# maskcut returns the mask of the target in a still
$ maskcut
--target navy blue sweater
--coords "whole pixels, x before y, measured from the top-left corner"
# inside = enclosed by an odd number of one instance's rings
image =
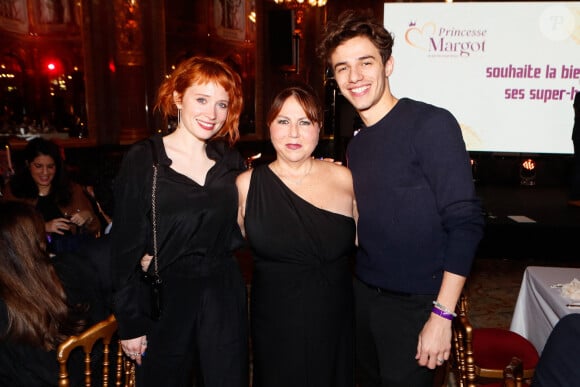
[[[350,142],[347,150],[348,166],[352,170],[359,213],[358,232],[359,247],[356,262],[356,275],[368,284],[395,291],[417,294],[438,294],[444,270],[466,277],[469,273],[476,249],[483,233],[483,219],[480,202],[475,193],[469,159],[458,123],[447,110],[403,97],[389,113],[373,126],[363,128]]]

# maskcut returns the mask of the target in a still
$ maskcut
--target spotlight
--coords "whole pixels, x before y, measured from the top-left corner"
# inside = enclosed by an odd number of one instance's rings
[[[536,183],[536,162],[531,158],[523,160],[520,166],[520,184],[527,186],[534,186]]]

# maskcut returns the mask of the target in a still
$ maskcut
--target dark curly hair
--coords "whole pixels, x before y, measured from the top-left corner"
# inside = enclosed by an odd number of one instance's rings
[[[39,190],[30,173],[29,166],[37,157],[43,155],[51,157],[55,164],[55,174],[51,184],[51,194],[53,194],[57,205],[64,206],[70,203],[72,196],[72,190],[70,180],[66,171],[64,161],[61,155],[61,148],[54,142],[38,137],[29,141],[24,151],[25,167],[12,177],[10,181],[11,190],[15,197],[20,198],[34,198],[38,197]]]
[[[350,39],[361,36],[366,37],[376,46],[379,51],[384,65],[391,55],[394,39],[391,33],[384,28],[384,26],[374,19],[370,10],[365,11],[355,10],[347,10],[340,14],[337,20],[328,22],[323,33],[322,40],[317,49],[317,53],[320,58],[330,65],[330,57],[338,46]]]

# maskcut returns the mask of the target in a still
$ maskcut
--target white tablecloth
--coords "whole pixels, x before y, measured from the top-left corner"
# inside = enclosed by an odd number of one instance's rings
[[[530,266],[526,268],[511,323],[510,330],[520,334],[532,342],[540,354],[541,353],[548,337],[556,323],[564,316],[571,313],[580,313],[580,308],[570,308],[566,306],[571,300],[561,295],[561,288],[551,286],[553,285],[570,283],[574,278],[580,279],[580,268]]]

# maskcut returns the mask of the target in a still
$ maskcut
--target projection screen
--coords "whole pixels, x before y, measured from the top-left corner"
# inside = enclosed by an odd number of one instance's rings
[[[570,2],[391,3],[384,3],[384,25],[396,37],[393,50],[394,71],[390,79],[391,90],[395,96],[417,99],[443,107],[452,112],[460,123],[468,150],[486,152],[568,154],[573,153],[571,134],[574,116],[572,105],[575,93],[580,91],[580,2]]]

